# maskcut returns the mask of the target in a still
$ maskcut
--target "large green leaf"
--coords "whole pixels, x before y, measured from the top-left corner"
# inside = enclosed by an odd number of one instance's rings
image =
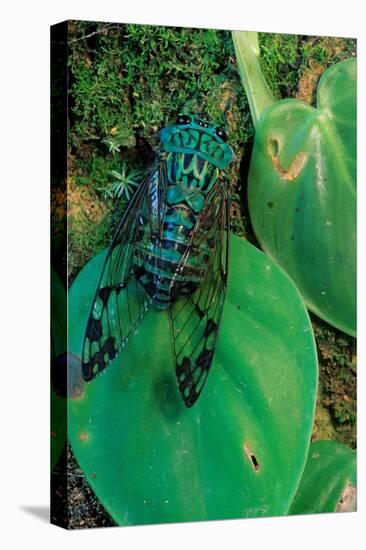
[[[255,136],[248,181],[249,210],[255,233],[263,249],[284,268],[297,285],[309,308],[320,317],[336,327],[352,335],[356,333],[356,59],[352,58],[332,66],[321,77],[317,92],[317,104],[315,108],[299,100],[287,99],[276,101],[271,97],[261,72],[257,56],[259,50],[252,47],[253,33],[237,33],[233,36],[243,83],[251,100],[251,109],[255,126]]]
[[[97,255],[85,266],[72,285],[69,297],[69,378],[68,429],[73,451],[89,483],[104,506],[120,525],[264,516],[286,514],[304,468],[312,427],[317,386],[317,362],[312,331],[306,309],[296,288],[286,274],[263,253],[245,241],[232,237],[228,292],[215,359],[201,397],[191,409],[185,408],[178,393],[172,357],[168,318],[165,312],[150,311],[121,354],[91,382],[83,383],[80,373],[80,357],[86,321],[105,253]]]
[[[290,514],[301,514],[320,513],[340,511],[355,511],[356,507],[356,452],[347,447],[334,441],[318,441],[311,444],[308,458],[302,479],[290,509]]]

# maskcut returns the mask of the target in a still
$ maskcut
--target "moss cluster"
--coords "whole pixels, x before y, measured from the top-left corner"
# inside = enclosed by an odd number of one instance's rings
[[[300,97],[302,86],[310,81],[312,85],[311,95],[301,98],[313,104],[315,103],[315,94],[317,81],[320,75],[331,65],[355,55],[356,51],[356,43],[354,39],[343,38],[321,37],[264,33],[259,33],[259,38],[261,49],[261,65],[267,82],[274,96],[278,98],[287,97]],[[315,72],[316,79],[313,78]]]
[[[315,435],[316,439],[335,439],[355,449],[357,443],[356,436],[356,382],[357,378],[356,359],[356,340],[328,325],[312,315],[312,323],[317,344],[320,373],[318,408],[318,416],[322,415],[322,408],[329,412],[330,418],[323,426],[318,425]],[[330,422],[335,433],[333,437],[329,437],[329,426]]]
[[[246,102],[237,81],[230,33],[221,31],[134,25],[108,25],[78,22],[70,24],[70,37],[71,109],[72,117],[71,146],[77,147],[86,142],[98,144],[111,143],[117,147],[129,148],[135,147],[138,140],[145,139],[152,145],[156,144],[156,133],[159,128],[174,121],[177,113],[187,108],[194,112],[202,112],[214,120],[221,117],[223,100],[230,84],[235,84],[233,92],[240,95],[239,104],[243,113]]]

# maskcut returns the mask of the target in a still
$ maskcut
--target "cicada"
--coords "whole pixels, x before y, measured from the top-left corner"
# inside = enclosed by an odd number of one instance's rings
[[[82,354],[82,368],[84,380],[90,381],[108,365],[128,342],[150,308],[168,311],[177,384],[184,403],[188,408],[194,405],[201,393],[212,364],[225,298],[228,274],[229,232],[229,192],[222,174],[235,159],[224,128],[214,126],[196,115],[179,115],[175,124],[162,129],[159,134],[160,150],[134,195],[116,231],[104,263],[87,323]]]

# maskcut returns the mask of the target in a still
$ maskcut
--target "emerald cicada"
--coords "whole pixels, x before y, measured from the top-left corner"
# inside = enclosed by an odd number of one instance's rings
[[[83,378],[88,381],[104,369],[124,346],[151,307],[168,311],[169,315],[177,381],[180,393],[186,406],[191,407],[200,395],[212,363],[225,297],[228,272],[229,196],[227,185],[222,178],[222,173],[236,158],[228,143],[225,130],[192,115],[179,115],[175,125],[163,128],[159,134],[161,145],[159,153],[135,193],[118,227],[105,260],[88,320],[82,351]]]

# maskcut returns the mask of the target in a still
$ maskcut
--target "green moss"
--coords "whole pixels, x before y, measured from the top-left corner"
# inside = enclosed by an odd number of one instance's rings
[[[314,435],[315,439],[325,438],[320,426],[325,429],[323,421],[325,410],[328,414],[329,431],[333,432],[335,440],[355,448],[357,443],[356,436],[356,403],[357,399],[356,390],[356,340],[350,336],[346,335],[323,322],[312,315],[312,322],[318,349],[319,372],[320,376],[319,396],[318,400],[320,404],[317,411]]]
[[[219,91],[227,81],[236,78],[230,33],[225,31],[174,28],[134,25],[110,26],[110,30],[103,32],[108,26],[98,23],[73,22],[70,26],[70,63],[72,104],[71,108],[73,121],[71,133],[71,145],[75,147],[87,140],[98,143],[113,136],[114,143],[122,147],[134,147],[138,138],[145,138],[155,145],[158,128],[173,121],[177,113],[187,106],[193,111],[205,111],[206,115],[215,119],[221,116],[220,102],[223,98]],[[241,103],[245,105],[244,97],[236,80],[236,91],[241,97]]]
[[[294,94],[298,84],[299,74],[299,68],[301,64],[300,41],[301,37],[297,35],[259,33],[259,41],[261,50],[261,64],[265,78],[274,96],[278,98],[289,96]]]
[[[112,226],[111,215],[102,217],[96,224],[93,219],[87,216],[83,216],[82,219],[77,218],[69,220],[69,235],[73,236],[69,240],[68,257],[69,285],[71,283],[80,268],[80,263],[84,264],[94,255],[95,250],[103,248],[106,242],[111,240],[114,230]]]
[[[278,98],[285,97],[294,97],[299,95],[299,84],[303,78],[308,78],[313,72],[317,73],[312,85],[314,88],[321,73],[333,64],[348,58],[356,54],[356,41],[350,38],[320,37],[280,34],[259,33],[259,39],[261,50],[261,65],[267,82],[274,96]]]
[[[306,65],[312,58],[328,67],[336,62],[342,61],[356,54],[356,40],[351,38],[333,37],[325,37],[301,37],[302,55],[302,66]]]

